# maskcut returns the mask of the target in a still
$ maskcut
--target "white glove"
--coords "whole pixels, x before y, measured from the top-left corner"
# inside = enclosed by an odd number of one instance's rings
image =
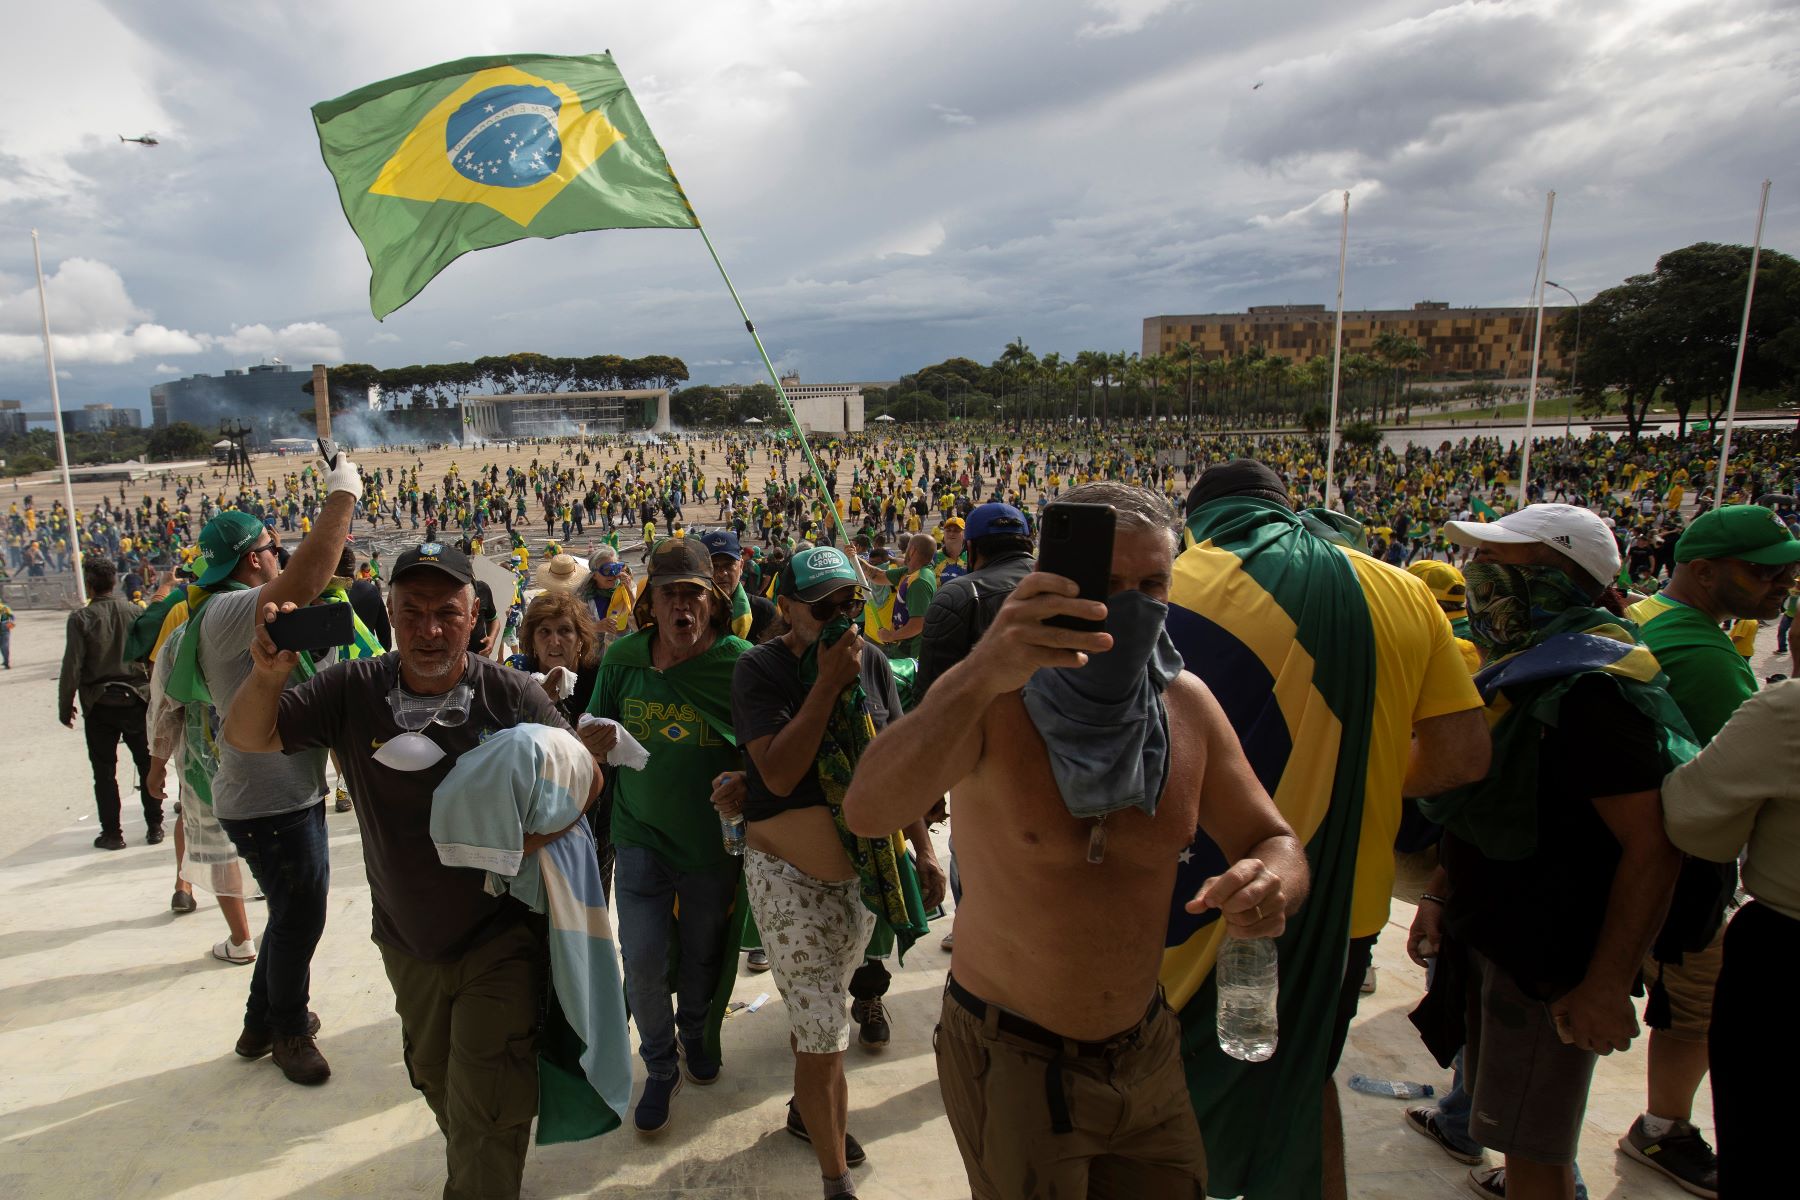
[[[337,455],[335,465],[329,465],[325,483],[327,495],[338,492],[345,492],[351,495],[353,499],[360,500],[363,494],[363,487],[359,469],[341,452]]]

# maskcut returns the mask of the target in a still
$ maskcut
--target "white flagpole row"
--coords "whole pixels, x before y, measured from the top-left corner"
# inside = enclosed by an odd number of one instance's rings
[[[1328,431],[1328,445],[1323,494],[1323,506],[1328,510],[1332,508],[1335,482],[1335,454],[1339,440],[1338,421],[1342,343],[1348,218],[1350,190],[1343,192],[1343,204],[1340,237],[1340,250],[1335,321],[1331,395]]]
[[[1714,506],[1723,505],[1729,456],[1747,340],[1748,325],[1751,313],[1767,204],[1772,182],[1766,178],[1762,183],[1761,198],[1734,368],[1720,449]]]
[[[1551,191],[1546,194],[1545,214],[1534,288],[1533,302],[1536,310],[1529,388],[1524,430],[1519,485],[1519,507],[1524,507],[1529,501],[1528,496],[1534,419],[1539,380],[1544,317],[1545,285],[1547,278],[1547,255],[1555,193]]]
[[[64,490],[68,526],[67,535],[72,550],[75,580],[79,602],[85,606],[88,600],[82,566],[82,555],[66,444],[48,313],[47,296],[41,262],[38,233],[34,228],[31,232],[38,290],[46,366],[52,407],[52,415]]]

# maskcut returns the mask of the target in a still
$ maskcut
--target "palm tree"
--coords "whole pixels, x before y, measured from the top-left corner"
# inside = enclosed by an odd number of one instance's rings
[[[1092,392],[1094,381],[1103,377],[1109,370],[1109,356],[1104,352],[1085,350],[1077,353],[1074,365],[1079,379],[1084,382],[1088,391],[1090,415],[1093,411]],[[1075,415],[1078,419],[1080,414],[1079,400],[1077,400]]]
[[[1029,370],[1037,360],[1024,343],[1021,337],[1006,345],[1000,357],[994,364],[994,369],[1000,378],[1000,402],[1004,412],[1005,388],[1007,380],[1016,373]]]
[[[1191,342],[1183,341],[1177,343],[1171,350],[1166,359],[1172,371],[1178,369],[1185,373],[1184,404],[1187,420],[1191,423],[1193,408],[1193,379],[1195,367],[1201,356]]]
[[[1110,414],[1110,388],[1115,380],[1122,382],[1128,361],[1125,351],[1116,351],[1102,355],[1103,370],[1100,377],[1102,386],[1101,424],[1104,425]],[[1134,353],[1130,358],[1136,358]]]
[[[1042,397],[1041,411],[1044,415],[1048,415],[1050,387],[1059,381],[1065,365],[1059,352],[1051,352],[1038,359],[1033,375],[1036,382],[1040,385]]]

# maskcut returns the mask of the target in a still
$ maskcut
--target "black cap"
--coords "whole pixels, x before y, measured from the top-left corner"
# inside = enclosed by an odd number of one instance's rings
[[[466,585],[471,585],[474,581],[471,563],[467,555],[454,547],[438,542],[426,542],[402,552],[398,558],[391,573],[391,580],[397,582],[410,571],[434,570]]]
[[[1263,463],[1250,458],[1238,458],[1206,468],[1187,497],[1186,512],[1190,516],[1204,504],[1227,497],[1247,497],[1271,501],[1292,509],[1292,501],[1279,476]]]

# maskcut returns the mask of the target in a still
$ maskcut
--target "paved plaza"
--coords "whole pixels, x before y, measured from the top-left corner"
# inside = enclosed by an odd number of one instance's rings
[[[173,841],[144,847],[141,818],[127,793],[124,853],[95,851],[91,779],[80,734],[54,722],[55,682],[63,644],[61,613],[22,612],[14,637],[13,670],[0,675],[4,773],[0,778],[0,1197],[162,1200],[437,1196],[442,1183],[442,1142],[426,1107],[406,1081],[391,993],[369,933],[369,897],[354,814],[329,814],[333,888],[326,932],[313,967],[313,1005],[324,1023],[318,1043],[335,1071],[327,1085],[309,1090],[287,1083],[267,1059],[249,1064],[233,1055],[250,971],[213,960],[209,947],[226,933],[215,903],[202,892],[199,912],[178,918],[167,909],[174,878]],[[727,1020],[724,1075],[716,1086],[683,1088],[669,1129],[653,1140],[623,1129],[594,1141],[532,1150],[524,1193],[533,1198],[590,1196],[735,1200],[816,1197],[818,1173],[811,1149],[782,1130],[793,1065],[772,977],[741,973],[737,998],[772,993],[766,1008]],[[933,933],[894,978],[892,1044],[878,1055],[850,1050],[851,1127],[870,1153],[856,1177],[864,1200],[936,1200],[969,1195],[938,1093],[929,1039],[949,958]],[[1353,1198],[1417,1200],[1464,1195],[1465,1170],[1401,1124],[1402,1103],[1343,1091]],[[1420,996],[1424,975],[1403,956],[1410,906],[1399,903],[1377,950],[1379,992],[1364,999],[1340,1072],[1447,1083],[1405,1018]],[[1644,1042],[1600,1062],[1580,1157],[1594,1200],[1647,1200],[1684,1194],[1616,1152],[1614,1143],[1643,1105]],[[1764,630],[1758,675],[1775,670],[1772,626]],[[1703,1087],[1696,1119],[1710,1134],[1710,1097]],[[128,759],[120,766],[121,788],[132,783]]]

